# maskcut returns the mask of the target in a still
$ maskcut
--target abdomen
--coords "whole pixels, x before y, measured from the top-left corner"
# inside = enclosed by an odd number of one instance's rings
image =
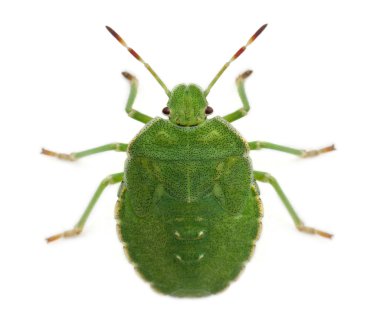
[[[250,187],[246,188],[247,195],[241,208],[238,212],[233,213],[211,192],[207,192],[193,201],[183,201],[172,195],[160,184],[151,180],[145,188],[146,194],[151,193],[150,200],[144,201],[144,205],[134,205],[133,201],[142,198],[139,194],[134,194],[125,183],[121,185],[116,211],[119,234],[127,254],[141,275],[156,289],[160,292],[175,296],[203,296],[219,292],[226,287],[240,272],[251,254],[261,226],[261,203],[256,189]],[[149,190],[154,183],[156,188]],[[145,206],[144,215],[140,212]]]

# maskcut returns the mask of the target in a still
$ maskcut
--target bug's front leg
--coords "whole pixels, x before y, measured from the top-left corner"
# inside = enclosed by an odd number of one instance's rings
[[[333,235],[324,231],[314,228],[306,226],[302,220],[301,220],[296,212],[285,194],[275,178],[268,173],[258,171],[254,171],[253,173],[255,180],[271,184],[280,198],[283,203],[291,216],[298,230],[306,233],[318,235],[327,238],[332,239]]]
[[[151,117],[133,109],[132,107],[134,103],[137,94],[138,82],[137,78],[131,74],[127,72],[122,72],[122,74],[130,83],[130,91],[125,110],[129,117],[130,117],[145,124],[151,120],[152,120],[152,117]]]
[[[79,220],[72,229],[63,232],[49,237],[46,239],[47,243],[63,238],[71,237],[79,235],[82,231],[87,220],[91,212],[102,193],[107,186],[121,182],[125,173],[123,172],[120,173],[112,174],[105,178],[101,182],[82,215]]]
[[[312,150],[308,150],[298,149],[267,142],[261,141],[252,141],[254,142],[249,142],[249,146],[251,150],[269,149],[287,153],[290,154],[298,156],[302,158],[306,158],[318,156],[318,155],[333,151],[335,150],[335,145],[332,145],[318,149]]]
[[[252,73],[252,70],[248,70],[236,77],[236,82],[238,93],[243,105],[243,107],[223,117],[223,118],[229,122],[232,122],[237,120],[247,115],[249,110],[250,110],[250,106],[248,100],[245,90],[245,79],[249,77]]]
[[[83,157],[84,157],[96,154],[107,151],[112,151],[110,150],[121,152],[126,152],[127,148],[128,148],[128,144],[122,143],[110,143],[112,144],[108,144],[93,148],[78,152],[74,152],[66,154],[67,153],[62,153],[56,152],[43,148],[42,147],[41,154],[49,156],[56,157],[56,158],[68,161],[75,161]]]

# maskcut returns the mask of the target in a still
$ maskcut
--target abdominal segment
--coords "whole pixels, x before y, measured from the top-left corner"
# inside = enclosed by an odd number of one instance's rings
[[[218,292],[227,286],[240,272],[251,253],[260,227],[260,214],[254,201],[249,199],[245,208],[238,214],[231,216],[211,193],[196,202],[180,202],[165,192],[149,216],[139,216],[133,211],[128,191],[122,191],[117,210],[120,237],[130,258],[141,275],[151,283],[153,287],[161,292],[176,296],[201,296]]]

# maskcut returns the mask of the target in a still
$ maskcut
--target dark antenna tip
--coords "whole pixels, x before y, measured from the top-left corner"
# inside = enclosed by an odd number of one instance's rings
[[[220,77],[230,64],[240,56],[246,49],[250,44],[254,42],[257,37],[264,31],[268,24],[264,24],[253,34],[246,44],[236,51],[236,52],[231,58],[228,62],[227,61],[214,78],[210,83],[204,92],[204,95],[207,96],[213,86]],[[246,75],[244,78],[248,77],[250,75]]]
[[[261,27],[260,27],[258,31],[259,35],[262,31],[264,31],[268,25],[267,23],[265,24]]]
[[[247,43],[247,45],[251,44],[266,28],[268,24],[265,24],[261,26],[254,34],[249,40]]]
[[[107,26],[105,26],[108,31],[111,35],[117,39],[117,41],[125,47],[127,47],[127,46],[125,42],[111,27]]]
[[[132,56],[143,64],[146,68],[153,76],[156,80],[161,86],[164,90],[167,95],[170,96],[170,92],[166,85],[164,83],[150,66],[149,64],[144,61],[136,51],[131,48],[127,46],[126,42],[122,39],[120,35],[114,31],[111,27],[107,26],[105,26],[108,31],[112,36],[116,38],[117,41],[129,51]],[[123,73],[123,76],[127,78],[128,80],[132,80],[134,77],[131,75],[127,73]]]

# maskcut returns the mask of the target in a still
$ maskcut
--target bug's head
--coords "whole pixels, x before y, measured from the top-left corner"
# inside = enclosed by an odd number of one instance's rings
[[[178,125],[187,127],[199,125],[201,123],[206,120],[207,115],[211,114],[213,110],[208,104],[206,98],[211,89],[231,63],[237,59],[256,38],[260,35],[267,25],[265,24],[254,33],[245,45],[240,48],[223,66],[205,90],[194,84],[185,85],[184,83],[177,86],[171,91],[170,91],[161,79],[148,63],[144,61],[138,53],[127,45],[125,41],[111,28],[106,26],[107,29],[118,41],[122,45],[139,61],[143,64],[161,86],[169,98],[167,105],[163,110],[163,113],[169,117],[170,121]],[[250,75],[250,71],[241,75],[240,77],[245,78]],[[136,92],[136,84],[135,88],[134,92]]]
[[[168,102],[166,107],[162,110],[164,114],[168,116],[170,121],[177,125],[188,127],[198,125],[206,119],[207,115],[211,114],[213,110],[209,107],[203,90],[198,86],[194,84],[180,84],[171,91]]]

